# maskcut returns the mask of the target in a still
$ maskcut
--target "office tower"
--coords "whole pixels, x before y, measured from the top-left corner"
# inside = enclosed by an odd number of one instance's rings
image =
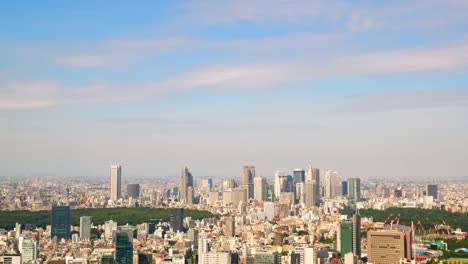
[[[189,187],[191,186],[187,187],[187,204],[193,204],[194,195],[194,191],[193,187]]]
[[[228,179],[223,181],[223,189],[229,189],[236,188],[237,186],[237,184],[235,180],[233,179]]]
[[[80,237],[83,239],[90,239],[91,221],[91,216],[83,216],[81,217],[80,218]]]
[[[347,191],[349,199],[355,202],[357,202],[361,199],[360,188],[360,178],[348,178],[347,183],[348,191]]]
[[[337,236],[337,250],[343,255],[344,255],[350,252],[353,252],[353,223],[350,221],[342,221],[339,226]]]
[[[342,181],[342,196],[347,196],[348,194],[348,182],[346,181]]]
[[[71,218],[70,207],[68,206],[54,206],[52,207],[51,218],[51,237],[57,237],[57,239],[70,239],[70,224]]]
[[[301,264],[301,257],[299,253],[291,252],[290,255],[290,262],[288,263],[293,264]]]
[[[14,228],[15,232],[15,238],[18,239],[20,237],[21,233],[21,225],[20,223],[16,223],[15,226],[15,230]]]
[[[247,190],[243,188],[233,188],[235,189],[230,189],[223,191],[222,197],[223,201],[223,205],[231,205],[238,206],[240,202],[246,203],[247,199]]]
[[[325,173],[323,180],[324,196],[326,198],[332,198],[332,172],[328,170]]]
[[[247,191],[247,195],[248,199],[253,199],[254,197],[254,192],[253,188],[254,188],[253,184],[253,180],[255,177],[255,167],[253,166],[243,166],[242,171],[242,185]]]
[[[105,221],[104,226],[104,232],[105,238],[110,239],[108,238],[113,238],[113,235],[114,231],[117,231],[117,222],[115,222],[112,220],[107,220],[109,221]]]
[[[234,237],[235,235],[235,221],[233,217],[229,217],[226,222],[226,230],[225,235],[229,237]]]
[[[133,247],[132,243],[129,239],[128,233],[126,232],[117,232],[115,238],[114,236],[115,250],[115,257],[116,263],[121,264],[132,264],[133,262]]]
[[[180,201],[183,202],[188,203],[188,187],[194,187],[193,184],[193,177],[191,173],[189,171],[187,167],[183,167],[181,170],[180,185]],[[190,203],[192,202],[194,201],[190,201]]]
[[[426,185],[426,196],[432,196],[434,200],[435,199],[439,199],[438,194],[438,185],[433,184],[430,184]]]
[[[353,254],[359,257],[360,259],[361,255],[361,216],[356,212],[357,213],[353,215],[352,219],[352,223],[353,227],[352,230],[353,234],[352,238],[353,246]]]
[[[121,166],[119,165],[112,165],[110,169],[110,187],[111,191],[110,195],[110,199],[114,201],[120,199],[121,197]]]
[[[22,242],[21,249],[20,247],[21,259],[22,259],[21,262],[24,263],[34,263],[34,262],[37,258],[37,242],[29,239],[24,239]]]
[[[386,230],[384,231],[368,231],[367,236],[367,243],[368,261],[372,263],[378,263],[387,264],[400,263],[400,259],[405,259],[412,260],[412,250],[411,231],[409,230],[402,231],[394,230]]]
[[[268,189],[267,183],[265,178],[257,176],[257,177],[254,178],[254,199],[258,201],[265,201],[267,197],[267,187]]]
[[[295,169],[293,172],[293,183],[295,184],[299,182],[304,182],[305,180],[305,170],[301,169]]]
[[[296,204],[297,203],[298,203],[300,199],[300,194],[298,193],[297,184],[305,181],[305,171],[302,169],[295,169],[293,172],[293,190]]]
[[[296,203],[305,204],[306,199],[305,184],[304,182],[300,182],[296,184]]]
[[[129,199],[131,197],[136,199],[140,197],[140,185],[138,184],[128,184],[127,187],[127,195]]]
[[[306,176],[306,182],[309,181],[314,182],[315,184],[315,189],[314,191],[315,195],[314,199],[316,207],[318,205],[319,205],[321,194],[321,183],[320,178],[321,180],[320,174],[320,170],[317,168],[313,168],[311,163],[309,163],[308,170]]]
[[[182,208],[171,208],[170,211],[170,222],[174,232],[178,231],[183,232],[184,230],[183,223],[184,213],[184,209]]]
[[[273,252],[273,254],[269,253],[259,253],[257,252],[254,257],[254,264],[281,264],[281,255],[277,252]]]
[[[316,198],[315,191],[315,182],[311,181],[306,181],[305,184],[305,206],[308,207],[308,208],[316,205],[315,196]]]

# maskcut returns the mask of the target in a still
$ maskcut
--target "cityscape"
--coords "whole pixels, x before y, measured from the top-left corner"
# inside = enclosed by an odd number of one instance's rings
[[[468,0],[411,0],[357,1],[335,0],[127,0],[91,1],[26,0],[0,2],[0,264],[468,264]]]
[[[466,241],[468,212],[468,181],[441,181],[437,183],[377,181],[364,182],[359,178],[342,178],[337,171],[319,169],[309,163],[306,169],[294,169],[288,173],[278,170],[273,179],[258,176],[254,165],[242,166],[238,178],[222,179],[198,178],[185,166],[180,169],[180,179],[171,181],[137,182],[126,179],[122,165],[110,165],[108,180],[103,182],[46,180],[36,179],[16,181],[4,180],[0,186],[2,216],[0,234],[0,259],[5,263],[201,263],[245,263],[304,264],[327,263],[422,263],[442,258],[449,250],[447,240]],[[422,212],[442,212],[458,216],[458,222],[441,214],[428,221]],[[149,217],[141,212],[152,208],[166,211],[150,211]],[[368,215],[373,210],[389,214]],[[26,210],[38,215],[21,216]],[[205,212],[205,215],[189,215],[195,211]],[[392,209],[404,210],[397,214],[387,210]],[[38,214],[45,213],[47,217],[43,219]],[[129,214],[137,214],[135,221]],[[111,214],[105,210],[115,210]],[[452,250],[465,250],[460,247]]]

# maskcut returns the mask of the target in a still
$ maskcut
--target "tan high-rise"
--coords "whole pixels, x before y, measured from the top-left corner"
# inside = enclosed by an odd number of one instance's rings
[[[110,169],[110,199],[115,201],[121,198],[121,166],[119,165],[112,165]]]
[[[399,263],[400,259],[412,259],[412,250],[411,231],[384,230],[386,231],[369,231],[367,235],[368,243],[367,249],[368,253],[368,261],[374,263],[388,264]]]

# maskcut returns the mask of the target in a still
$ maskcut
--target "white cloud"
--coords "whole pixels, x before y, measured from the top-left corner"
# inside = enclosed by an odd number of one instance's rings
[[[358,54],[327,59],[322,61],[305,58],[277,61],[267,61],[255,63],[248,63],[211,65],[191,70],[162,79],[140,82],[124,85],[103,82],[79,86],[72,86],[52,81],[1,81],[0,86],[3,91],[0,100],[0,108],[32,108],[60,104],[83,102],[132,100],[139,100],[145,98],[157,98],[198,88],[221,89],[253,89],[273,87],[299,81],[324,79],[328,78],[348,76],[363,76],[381,74],[428,72],[439,72],[459,70],[465,70],[468,66],[468,43],[464,42],[455,45],[435,47],[424,47]]]

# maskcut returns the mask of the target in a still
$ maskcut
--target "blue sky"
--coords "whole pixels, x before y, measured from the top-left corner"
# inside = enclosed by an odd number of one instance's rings
[[[258,174],[272,178],[276,169],[287,171],[306,166],[309,159],[317,168],[338,170],[340,177],[437,179],[441,178],[468,178],[468,6],[468,1],[259,1],[140,1],[136,4],[128,1],[81,1],[1,2],[0,11],[0,176],[107,177],[109,164],[122,163],[124,177],[177,177],[180,166],[187,165],[196,177],[240,177],[242,164],[256,164]]]

